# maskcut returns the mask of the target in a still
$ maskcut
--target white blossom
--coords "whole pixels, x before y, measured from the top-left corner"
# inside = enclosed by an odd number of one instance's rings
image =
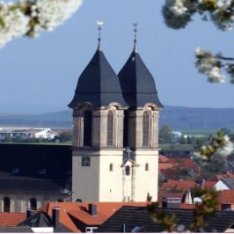
[[[82,2],[82,0],[39,0],[36,2],[36,6],[38,11],[38,19],[40,23],[39,26],[41,26],[41,29],[46,29],[50,31],[52,30],[61,24],[73,14],[80,6]]]
[[[234,149],[234,145],[230,140],[230,139],[226,134],[224,137],[225,143],[223,147],[221,147],[217,150],[217,154],[218,154],[224,158],[225,158],[232,153]]]
[[[225,76],[221,74],[221,71],[219,67],[212,67],[212,69],[210,71],[208,75],[208,79],[210,82],[219,83],[223,83],[225,80]]]
[[[175,0],[173,5],[170,7],[169,8],[171,12],[178,16],[184,15],[187,11],[188,10],[184,5],[184,1],[182,0]]]
[[[185,3],[187,3],[185,0],[166,0],[166,4],[164,5],[163,10],[162,12],[164,16],[165,22],[169,27],[176,29],[180,28],[185,27],[187,23],[191,20],[188,7],[187,8],[188,3],[185,7]]]
[[[28,27],[29,17],[25,16],[19,9],[13,10],[9,10],[8,5],[4,6],[0,12],[0,16],[3,20],[3,24],[4,25],[0,26],[0,47],[1,47],[14,38],[19,37],[23,35],[28,31]]]
[[[210,175],[224,171],[227,164],[227,156],[231,154],[232,153],[234,149],[234,145],[230,140],[228,136],[223,134],[219,132],[216,136],[212,137],[207,145],[203,145],[198,152],[194,152],[193,156],[192,157],[193,160],[198,163],[207,175],[211,174]]]
[[[23,0],[19,0],[19,2],[10,2],[8,3],[0,2],[0,47],[4,45],[8,42],[15,38],[23,36],[38,36],[41,31],[50,31],[54,29],[58,26],[62,24],[66,20],[71,17],[82,4],[83,0],[33,0],[29,1]]]
[[[213,54],[209,51],[198,48],[195,50],[195,54],[197,59],[196,64],[197,69],[198,67],[198,71],[208,76],[208,81],[212,82],[213,83],[221,83],[225,82],[225,77],[222,73],[222,69],[221,69],[223,65],[221,63],[219,59],[220,56],[223,56],[219,54],[215,55],[211,55]]]
[[[216,25],[218,29],[220,29],[224,31],[229,31],[233,29],[233,21],[234,23],[233,17],[232,15],[226,16],[225,15],[223,11],[224,10],[217,9],[219,10],[214,11],[214,12],[211,17],[211,19],[215,25]]]
[[[217,3],[217,7],[224,10],[230,7],[232,2],[232,0],[218,0]]]

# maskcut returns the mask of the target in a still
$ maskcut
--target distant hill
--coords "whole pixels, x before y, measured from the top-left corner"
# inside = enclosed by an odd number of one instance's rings
[[[160,116],[160,126],[167,124],[171,126],[174,129],[193,129],[216,130],[222,128],[229,128],[234,129],[234,108],[199,108],[181,107],[177,107],[167,106],[161,111]],[[42,127],[65,128],[72,128],[72,112],[68,110],[66,111],[48,113],[36,115],[22,115],[4,114],[0,114],[0,126],[29,126]]]
[[[216,130],[222,128],[227,128],[234,129],[234,108],[202,108],[180,107],[174,107],[168,106],[163,109],[160,114],[160,124],[161,126],[166,124],[170,125],[174,129],[203,129]]]
[[[25,126],[38,127],[43,127],[64,128],[71,128],[72,126],[72,112],[70,111],[62,111],[58,112],[54,112],[42,114],[33,115],[19,114],[21,115],[13,114],[1,114],[0,112],[0,126],[17,126],[21,127]]]

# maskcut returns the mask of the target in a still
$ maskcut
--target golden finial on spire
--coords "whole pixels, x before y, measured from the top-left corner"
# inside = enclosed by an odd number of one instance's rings
[[[101,33],[102,27],[104,23],[103,21],[99,20],[98,19],[97,24],[98,28],[97,26],[98,30],[98,49],[100,49],[101,39]]]

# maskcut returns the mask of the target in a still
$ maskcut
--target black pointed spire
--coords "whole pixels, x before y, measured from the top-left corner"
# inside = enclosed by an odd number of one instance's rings
[[[84,103],[88,102],[97,107],[106,106],[113,102],[118,102],[123,106],[127,106],[123,98],[118,77],[117,76],[109,63],[106,58],[103,52],[98,48],[95,53],[91,60],[80,76],[77,85],[73,99],[68,106],[71,108],[75,108],[79,103]]]
[[[138,107],[143,106],[148,103],[155,103],[159,108],[163,107],[159,99],[154,79],[152,75],[142,60],[140,56],[136,51],[137,37],[137,23],[134,23],[134,46],[133,51],[125,64],[121,70],[118,75],[124,99],[128,106],[134,108]]]

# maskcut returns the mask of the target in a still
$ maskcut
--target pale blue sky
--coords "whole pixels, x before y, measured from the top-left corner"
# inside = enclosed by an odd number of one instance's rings
[[[233,56],[233,31],[224,33],[218,30],[210,23],[205,23],[199,19],[189,24],[187,28],[178,31],[167,28],[163,21],[161,10],[164,0],[84,0],[82,7],[73,17],[55,31],[51,33],[43,33],[38,39],[17,39],[0,49],[0,77],[1,81],[0,90],[0,113],[38,113],[65,110],[73,96],[78,77],[95,52],[97,44],[97,35],[96,22],[99,18],[105,22],[102,34],[102,48],[107,58],[117,73],[126,61],[133,47],[133,22],[139,22],[138,51],[155,78],[161,102],[165,105],[200,107],[234,107],[234,86],[229,84],[213,85],[207,82],[205,77],[198,73],[194,65],[193,51],[196,47],[209,48],[216,52],[221,50],[228,56]]]

